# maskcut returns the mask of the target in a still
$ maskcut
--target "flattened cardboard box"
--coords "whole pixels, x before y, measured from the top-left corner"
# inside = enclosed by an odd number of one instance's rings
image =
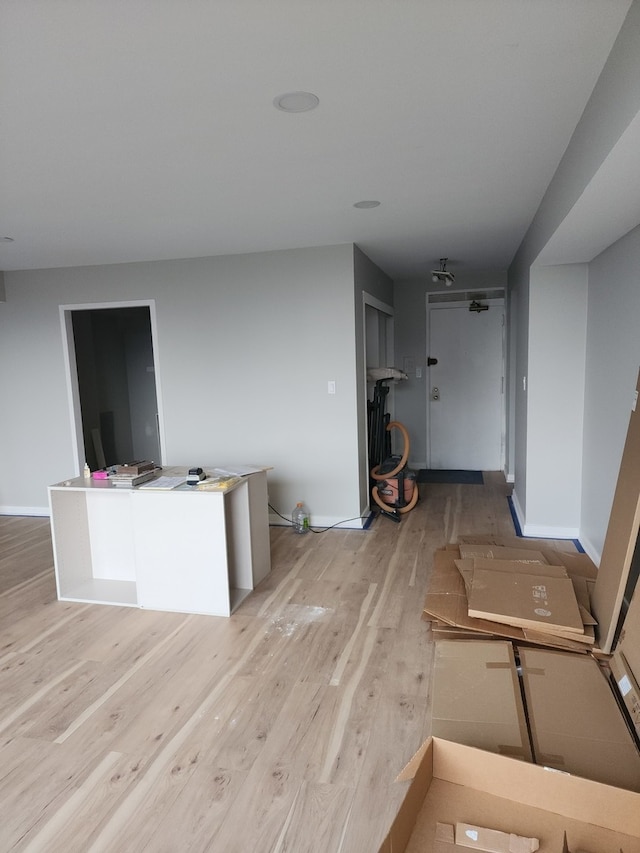
[[[436,644],[433,686],[433,713],[432,734],[478,748],[527,760],[618,787],[640,791],[640,757],[633,738],[624,720],[612,689],[598,663],[590,657],[542,649],[518,648],[525,698],[524,705],[512,645],[505,641],[438,640]],[[525,718],[531,732],[531,746]]]
[[[584,628],[572,582],[568,577],[547,577],[530,574],[522,574],[499,572],[487,569],[474,569],[471,591],[468,598],[468,610],[469,616],[500,622],[518,627],[563,634],[567,633],[584,634]]]
[[[508,560],[527,564],[531,563],[535,564],[537,563],[546,564],[548,561],[541,551],[518,548],[509,548],[505,547],[480,544],[460,544],[460,556],[463,558],[481,558],[501,560]]]
[[[438,640],[435,645],[432,709],[432,732],[434,736],[498,753],[531,761],[532,755],[512,643],[488,640]]]
[[[640,688],[635,678],[632,670],[621,651],[617,649],[609,663],[612,675],[619,695],[629,717],[630,723],[633,727],[638,737],[640,737]]]
[[[595,853],[640,853],[640,794],[611,787],[513,759],[436,738],[429,738],[398,777],[398,782],[410,782],[398,813],[378,853],[433,853],[437,823],[454,823],[461,821],[523,836],[540,838],[540,853],[561,853],[566,833],[569,850],[584,850]]]
[[[584,552],[569,551],[547,548],[542,540],[517,537],[496,537],[489,535],[476,535],[468,534],[457,538],[461,546],[466,545],[476,546],[481,544],[495,545],[505,548],[514,548],[520,551],[533,550],[542,555],[547,563],[551,565],[563,565],[573,577],[579,575],[588,580],[595,581],[598,571],[592,560]]]
[[[532,642],[554,648],[583,652],[587,651],[585,645],[570,639],[549,635],[530,629],[522,629],[468,616],[468,603],[463,579],[455,564],[455,560],[460,558],[459,549],[455,547],[436,551],[433,557],[433,566],[429,578],[423,610],[423,619],[455,627],[522,642]]]
[[[619,647],[636,676],[640,681],[640,585],[630,603],[629,607],[619,639]]]
[[[545,649],[520,648],[519,652],[527,713],[536,763],[629,790],[640,791],[640,755],[605,675],[596,661],[588,656],[578,656]]]
[[[628,610],[620,637],[618,645],[609,664],[619,696],[626,709],[630,722],[640,739],[640,688],[635,673],[640,674],[640,588],[633,597]]]
[[[476,569],[492,570],[512,574],[534,574],[545,577],[560,577],[567,578],[568,574],[565,566],[555,566],[539,563],[524,563],[519,561],[482,558],[467,558],[455,559],[456,566],[462,575],[468,596],[471,590],[473,579],[473,574]]]
[[[639,373],[615,491],[593,596],[594,614],[599,624],[599,646],[603,652],[610,653],[614,647],[614,640],[622,603],[640,528],[640,409],[637,405],[640,383]]]

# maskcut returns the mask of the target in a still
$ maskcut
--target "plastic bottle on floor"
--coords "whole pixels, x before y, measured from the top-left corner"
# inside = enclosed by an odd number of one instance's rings
[[[308,532],[310,526],[309,515],[302,502],[298,502],[292,513],[292,523],[294,532],[298,534],[303,534]]]

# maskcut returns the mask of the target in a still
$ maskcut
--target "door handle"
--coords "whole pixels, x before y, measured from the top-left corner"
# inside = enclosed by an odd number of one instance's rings
[[[433,366],[438,364],[438,359],[436,358],[428,357],[427,360],[427,366]]]

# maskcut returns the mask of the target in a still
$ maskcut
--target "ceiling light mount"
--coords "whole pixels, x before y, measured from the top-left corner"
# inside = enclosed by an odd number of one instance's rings
[[[313,110],[319,105],[319,99],[314,93],[300,91],[281,94],[274,99],[273,103],[276,108],[282,111],[290,113],[298,113]]]
[[[455,275],[446,269],[448,258],[440,258],[440,265],[438,270],[431,270],[432,281],[435,283],[444,283],[448,288],[455,282]]]

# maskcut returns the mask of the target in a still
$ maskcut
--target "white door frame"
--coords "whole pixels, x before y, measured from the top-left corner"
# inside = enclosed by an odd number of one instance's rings
[[[506,307],[506,295],[503,288],[473,289],[458,292],[459,300],[453,295],[457,292],[451,290],[430,292],[426,294],[426,351],[425,355],[426,375],[426,413],[427,439],[426,444],[427,468],[431,468],[431,425],[430,416],[431,392],[430,369],[428,365],[428,359],[430,355],[430,322],[432,309],[437,310],[437,306],[457,304],[469,306],[474,299],[483,302],[495,303],[500,298],[503,304],[502,349],[502,396],[501,419],[500,464],[503,471],[505,467],[506,453],[506,327],[507,320]],[[447,300],[429,301],[434,296],[448,296]]]
[[[59,305],[59,311],[62,330],[63,352],[68,398],[71,430],[72,454],[76,462],[76,475],[79,475],[84,465],[85,453],[75,347],[72,320],[73,311],[144,307],[149,308],[154,366],[154,375],[158,413],[157,424],[161,458],[157,463],[162,465],[166,457],[163,410],[162,405],[159,363],[158,342],[155,300],[133,300],[99,303],[87,303]]]

